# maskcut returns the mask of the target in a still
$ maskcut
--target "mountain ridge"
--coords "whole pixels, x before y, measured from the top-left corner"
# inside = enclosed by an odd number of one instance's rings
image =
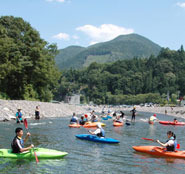
[[[58,66],[60,70],[64,69],[75,68],[81,68],[89,65],[93,62],[102,63],[113,62],[118,60],[131,59],[135,57],[142,58],[147,58],[151,56],[152,55],[156,56],[160,52],[161,48],[159,45],[153,42],[147,38],[143,36],[134,33],[134,34],[125,35],[121,35],[117,37],[112,40],[105,42],[98,43],[87,47],[75,46],[70,46],[66,48],[59,50],[59,54],[55,58],[57,66]]]

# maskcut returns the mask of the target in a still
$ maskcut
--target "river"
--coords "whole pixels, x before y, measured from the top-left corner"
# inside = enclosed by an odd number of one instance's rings
[[[174,131],[177,136],[177,140],[181,147],[181,150],[185,150],[185,138],[184,134],[185,126],[164,126],[157,123],[150,125],[147,122],[147,118],[152,114],[148,113],[142,113],[140,112],[136,118],[136,123],[129,126],[124,125],[123,127],[112,127],[112,120],[102,121],[107,124],[105,128],[106,136],[120,140],[120,144],[114,145],[90,142],[74,138],[76,134],[87,134],[87,129],[83,128],[68,128],[69,118],[61,118],[43,119],[39,121],[33,120],[28,120],[28,126],[29,130],[32,135],[32,140],[35,146],[54,149],[70,153],[62,159],[52,160],[40,160],[38,164],[36,164],[35,160],[21,160],[0,158],[0,173],[13,174],[65,174],[74,174],[78,173],[89,174],[136,174],[150,174],[148,173],[157,174],[172,174],[176,173],[181,174],[185,174],[185,160],[181,159],[159,158],[135,152],[131,147],[135,145],[158,145],[155,143],[141,139],[142,137],[149,138],[158,139],[164,142],[167,138],[166,133],[169,130]],[[0,122],[0,148],[10,148],[10,143],[15,135],[14,130],[18,125],[12,121],[8,122]],[[156,116],[161,120],[173,120],[173,117],[160,114]],[[181,117],[178,121],[184,121]],[[22,124],[18,126],[25,128]]]

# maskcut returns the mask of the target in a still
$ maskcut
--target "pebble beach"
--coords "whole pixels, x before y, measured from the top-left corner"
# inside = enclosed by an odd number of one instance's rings
[[[107,110],[115,111],[119,111],[120,110],[125,111],[129,111],[133,108],[131,107],[127,107],[115,106],[113,107],[101,105],[100,106],[96,105],[74,105],[61,102],[54,103],[46,102],[33,101],[19,100],[0,100],[0,111],[1,109],[0,116],[0,121],[8,121],[14,119],[15,119],[15,114],[17,111],[17,109],[21,109],[23,114],[23,118],[29,118],[34,119],[35,115],[35,110],[36,106],[39,106],[40,110],[40,114],[41,118],[48,117],[67,117],[72,116],[72,115],[74,111],[77,115],[81,115],[89,112],[93,110],[95,110],[95,112],[97,112],[101,113],[103,108],[104,108],[105,113]],[[185,118],[185,107],[162,107],[154,106],[150,107],[142,106],[144,107],[138,106],[136,106],[136,110],[139,112],[148,112],[152,114],[155,113],[165,114],[165,110],[167,115],[169,115],[177,117]]]

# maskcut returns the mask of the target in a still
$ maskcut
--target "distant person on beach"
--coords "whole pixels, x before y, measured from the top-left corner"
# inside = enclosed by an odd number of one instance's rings
[[[77,118],[75,113],[73,113],[73,115],[70,121],[70,124],[78,124],[78,118]]]
[[[164,147],[166,147],[166,150],[169,151],[175,151],[177,144],[176,140],[176,136],[172,131],[168,131],[167,133],[168,141],[167,139],[166,143],[161,143],[158,139],[157,142]]]
[[[167,114],[167,110],[165,108],[165,116]]]
[[[134,121],[135,122],[136,111],[136,107],[134,106],[132,110],[129,112],[132,112],[132,116],[131,121]]]
[[[19,123],[23,122],[23,117],[22,119],[23,113],[22,115],[21,109],[18,109],[17,113],[16,111],[16,122]]]
[[[97,128],[94,132],[90,130],[89,131],[90,134],[97,135],[99,137],[105,137],[105,132],[103,128],[101,127],[101,123],[97,123],[96,127],[97,125]]]
[[[11,144],[12,152],[15,153],[21,153],[25,151],[27,151],[35,146],[32,144],[28,147],[26,147],[25,149],[24,144],[27,140],[28,138],[31,134],[28,132],[24,140],[22,139],[23,133],[23,129],[18,127],[15,131],[16,135],[13,140]]]
[[[35,119],[38,120],[40,119],[40,111],[39,106],[36,106],[35,113]]]

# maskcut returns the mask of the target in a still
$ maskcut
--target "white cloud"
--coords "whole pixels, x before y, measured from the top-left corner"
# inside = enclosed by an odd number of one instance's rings
[[[182,8],[185,8],[185,2],[178,2],[177,5],[178,6]]]
[[[61,40],[69,40],[70,38],[70,36],[68,34],[64,33],[60,33],[58,34],[53,36],[53,38]]]
[[[72,38],[76,40],[80,38],[76,35],[73,35]]]
[[[88,35],[91,39],[91,40],[90,44],[94,44],[99,42],[103,42],[111,40],[120,35],[123,35],[132,33],[135,31],[132,29],[127,29],[123,27],[118,26],[111,24],[102,24],[102,25],[98,27],[91,25],[86,25],[76,28],[77,31],[81,31]]]
[[[49,2],[54,2],[54,1],[58,2],[62,2],[62,3],[66,1],[64,0],[45,0]]]

